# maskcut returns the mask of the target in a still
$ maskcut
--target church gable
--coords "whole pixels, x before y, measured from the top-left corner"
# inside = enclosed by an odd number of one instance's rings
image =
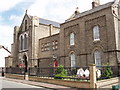
[[[25,14],[20,27],[20,32],[24,32],[28,30],[30,25],[31,25],[31,16],[29,16],[26,12]]]
[[[66,20],[66,22],[72,20],[76,19],[76,17],[77,19],[80,13],[78,9],[79,9],[77,6],[76,10],[71,17]]]

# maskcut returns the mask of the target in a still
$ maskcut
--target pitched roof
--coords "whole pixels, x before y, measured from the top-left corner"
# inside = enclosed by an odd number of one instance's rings
[[[60,27],[60,23],[53,21],[41,18],[39,18],[39,23],[49,25],[51,24],[56,27]]]
[[[74,19],[78,17],[80,13],[78,10],[78,6],[76,9],[76,10],[71,17],[66,20],[67,21],[73,20]]]
[[[111,6],[111,4],[112,6],[114,2],[110,2],[99,6],[87,11],[77,14],[74,18],[70,19],[67,19],[66,22],[67,22],[74,19],[87,15],[101,10]]]
[[[85,12],[79,14],[79,17],[87,15],[101,10],[111,6],[114,2],[111,2],[104,4],[94,8]]]

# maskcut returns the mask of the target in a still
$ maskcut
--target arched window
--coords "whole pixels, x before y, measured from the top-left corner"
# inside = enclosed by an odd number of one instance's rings
[[[94,41],[100,40],[100,36],[99,27],[98,25],[96,26],[94,26],[93,29],[93,35]]]
[[[75,45],[75,37],[74,33],[70,33],[70,45]]]
[[[96,66],[101,66],[101,52],[97,50],[94,52],[94,57]]]
[[[20,45],[19,43],[20,47],[20,50],[23,50],[23,36],[20,36]]]
[[[71,67],[75,67],[76,65],[75,55],[76,54],[72,53],[70,54],[71,66]]]
[[[24,49],[27,49],[27,38],[28,38],[26,34],[24,36]]]
[[[27,20],[25,20],[25,32],[27,29]]]

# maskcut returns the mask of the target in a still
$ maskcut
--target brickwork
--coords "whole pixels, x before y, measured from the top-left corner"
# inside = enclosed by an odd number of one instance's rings
[[[48,66],[52,66],[53,61],[52,61],[54,56],[57,56],[58,63],[69,67],[71,64],[70,56],[72,52],[73,53],[75,54],[75,58],[76,66],[87,66],[90,64],[95,64],[95,51],[99,51],[101,54],[101,61],[102,65],[106,65],[108,63],[111,65],[117,65],[118,62],[119,64],[120,58],[119,60],[120,55],[119,46],[120,48],[119,41],[119,24],[118,19],[113,16],[113,11],[114,9],[116,13],[118,9],[115,9],[116,4],[113,4],[113,2],[109,2],[109,3],[102,5],[95,6],[95,7],[88,11],[81,13],[79,13],[77,9],[76,13],[74,12],[73,16],[68,19],[63,23],[62,23],[59,28],[58,23],[49,20],[45,20],[35,16],[30,16],[26,14],[25,15],[22,22],[20,27],[15,27],[14,35],[13,52],[13,66],[19,65],[22,61],[24,65],[23,55],[27,57],[27,59],[29,67],[33,67],[38,65],[38,62],[40,65],[40,61],[44,61],[40,66],[43,64],[43,66],[47,66],[46,63],[48,60]],[[26,33],[28,36],[28,48],[25,50],[20,51],[19,49],[20,41],[20,36],[23,35],[23,37]],[[96,26],[100,27],[99,28],[99,40],[94,41],[94,36],[93,27],[95,27]],[[75,43],[74,45],[70,45],[70,33],[74,33],[75,37],[74,38]],[[51,46],[53,45],[55,40],[57,40],[57,46],[56,45]],[[45,48],[45,49],[47,49],[42,51],[44,45],[46,45]],[[52,50],[54,48],[58,47],[57,48],[56,50]],[[47,45],[49,45],[50,44],[49,48]],[[56,25],[53,24],[55,23]],[[48,49],[49,49],[51,50],[47,50]]]
[[[12,51],[14,52],[12,52],[14,57],[13,58],[13,66],[15,67],[20,65],[18,64],[22,64],[23,68],[25,66],[24,57],[25,55],[27,58],[27,62],[29,67],[33,67],[38,65],[36,64],[39,62],[37,62],[39,55],[38,57],[39,53],[38,55],[39,50],[38,52],[39,48],[38,50],[39,46],[39,39],[50,36],[56,34],[58,34],[60,29],[58,28],[60,27],[53,26],[52,24],[48,24],[40,23],[39,24],[40,18],[35,16],[30,16],[26,14],[25,15],[22,22],[20,27],[15,27],[14,34],[14,41],[12,45],[13,46]],[[21,45],[20,47],[21,43],[21,35],[24,40],[26,34],[27,36],[27,49],[24,49],[24,43],[25,43],[23,40],[23,48],[22,50],[20,49]],[[48,21],[51,22],[53,21]],[[47,19],[46,22],[47,23]]]
[[[65,60],[67,64],[70,60],[69,57],[70,59],[69,55],[71,51],[74,51],[76,56],[76,62],[78,62],[76,66],[84,66],[93,63],[95,63],[94,58],[94,52],[95,50],[99,50],[102,54],[102,59],[101,57],[102,63],[102,65],[107,65],[105,64],[110,63],[110,65],[117,65],[117,57],[115,56],[116,52],[117,51],[113,51],[116,50],[115,38],[114,23],[114,19],[111,12],[111,7],[110,7],[103,9],[96,12],[91,13],[93,14],[88,14],[84,16],[82,16],[78,18],[71,21],[66,22],[62,24],[61,23],[60,40],[60,54],[61,56],[65,56],[66,58]],[[100,27],[100,40],[98,41],[94,41],[93,38],[93,28],[96,24],[97,25]],[[69,40],[70,42],[69,37],[71,32],[75,32],[75,45],[70,47]],[[65,53],[62,52],[65,51]],[[94,12],[94,9],[93,10]]]
[[[40,65],[38,66],[41,66],[46,67],[44,66],[49,67],[49,66],[53,67],[54,65],[53,66],[54,60],[53,60],[55,56],[59,63],[59,49],[60,51],[59,46],[60,48],[59,43],[60,43],[59,40],[59,34],[56,34],[54,35],[40,39],[39,42],[39,49],[38,47],[39,51],[38,49],[39,53],[38,51],[40,62],[39,63]]]

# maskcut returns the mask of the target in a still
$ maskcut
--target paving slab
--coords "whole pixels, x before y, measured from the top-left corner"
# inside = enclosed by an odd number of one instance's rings
[[[1,78],[0,76],[1,79],[6,80],[17,82],[21,83],[26,84],[37,86],[38,86],[51,89],[58,90],[62,90],[60,89],[64,90],[62,89],[67,90],[76,90],[76,88],[73,88],[65,86],[58,85],[46,83],[40,82],[31,81],[25,80],[21,80],[8,78],[2,78],[4,77]]]

